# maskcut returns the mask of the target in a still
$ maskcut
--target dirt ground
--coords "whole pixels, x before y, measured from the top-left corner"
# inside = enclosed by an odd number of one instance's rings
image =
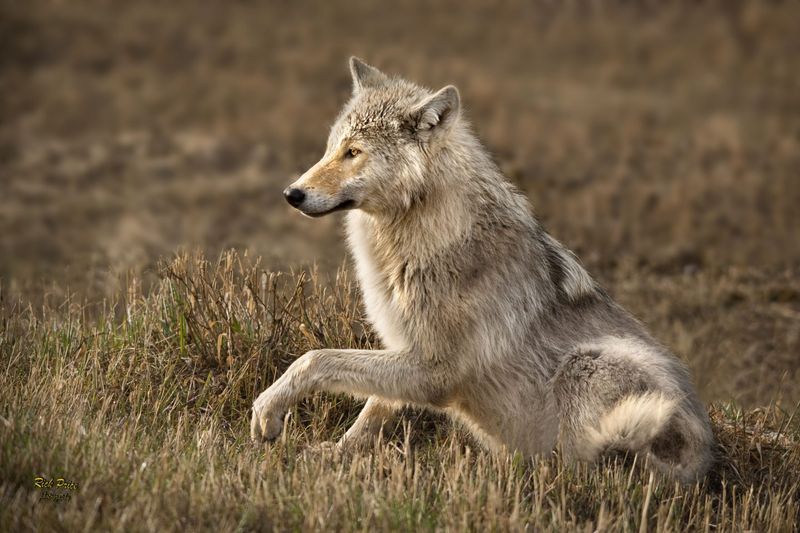
[[[508,175],[530,196],[536,211],[553,234],[574,249],[604,285],[690,363],[706,400],[731,398],[750,406],[781,398],[788,404],[800,400],[800,63],[800,4],[790,2],[622,3],[505,2],[493,7],[477,0],[437,2],[401,1],[389,8],[379,2],[149,2],[2,0],[0,6],[0,281],[7,296],[36,302],[70,293],[91,301],[102,298],[132,271],[152,277],[155,262],[181,248],[201,248],[212,256],[231,246],[262,257],[269,268],[302,268],[315,263],[328,272],[344,261],[340,214],[313,221],[294,214],[281,198],[280,190],[321,155],[329,126],[351,89],[346,59],[353,53],[384,69],[433,87],[456,83],[474,127]]]

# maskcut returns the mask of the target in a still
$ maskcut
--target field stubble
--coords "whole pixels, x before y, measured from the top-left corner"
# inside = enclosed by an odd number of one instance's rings
[[[488,10],[483,2],[398,2],[391,12],[372,2],[327,3],[183,2],[1,2],[0,132],[0,525],[9,529],[181,529],[394,528],[590,528],[694,530],[791,529],[798,521],[798,428],[792,414],[800,396],[800,35],[795,29],[800,9],[793,2],[597,3],[505,2]],[[352,54],[432,87],[455,83],[463,95],[467,114],[505,172],[529,197],[548,229],[577,253],[605,287],[687,362],[712,412],[721,460],[703,486],[680,488],[628,466],[572,467],[555,457],[531,462],[490,457],[442,419],[411,411],[375,453],[338,457],[312,452],[307,445],[340,435],[359,405],[344,397],[315,396],[293,411],[284,440],[264,452],[246,443],[248,408],[255,394],[308,348],[376,345],[347,277],[336,273],[343,258],[338,216],[309,221],[289,211],[279,191],[320,155],[328,125],[350,90],[345,58]],[[80,485],[68,502],[43,502],[31,482],[35,474],[69,476]],[[198,247],[213,257],[232,247],[262,258],[263,270],[239,254],[223,254],[219,263],[191,254],[157,265],[181,247]],[[319,271],[271,274],[316,262]]]
[[[273,445],[255,448],[248,440],[249,407],[255,395],[285,369],[297,355],[322,346],[371,347],[376,343],[360,312],[356,292],[343,271],[331,286],[320,286],[314,273],[280,274],[267,272],[246,258],[231,251],[212,263],[197,255],[183,255],[162,266],[159,286],[144,296],[134,282],[99,315],[72,301],[37,314],[24,305],[6,305],[3,310],[0,348],[5,365],[0,372],[0,457],[4,478],[0,490],[0,522],[10,529],[191,530],[298,530],[537,529],[691,530],[712,528],[721,531],[792,529],[799,517],[800,431],[796,417],[776,407],[743,412],[731,404],[716,404],[710,409],[720,449],[712,473],[699,485],[682,487],[652,474],[635,460],[608,460],[599,465],[571,465],[554,456],[532,460],[495,456],[477,448],[465,432],[435,415],[410,410],[370,451],[341,454],[315,448],[314,444],[339,437],[358,412],[358,401],[320,393],[304,401],[288,416],[285,434]],[[65,502],[46,501],[33,487],[33,475],[62,476],[78,485]]]

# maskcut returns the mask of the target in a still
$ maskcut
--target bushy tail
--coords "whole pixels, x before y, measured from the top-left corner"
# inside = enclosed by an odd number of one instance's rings
[[[646,456],[651,465],[684,483],[691,483],[704,476],[713,461],[713,435],[704,412],[698,412],[686,404],[658,393],[651,393],[626,397],[596,423],[585,428],[578,447],[583,459],[593,461],[609,451],[626,451]]]
[[[676,402],[660,393],[648,393],[641,395],[625,397],[593,427],[586,427],[581,446],[581,455],[588,460],[595,460],[602,454],[610,450],[638,452],[646,450],[652,440],[662,432],[675,412]]]

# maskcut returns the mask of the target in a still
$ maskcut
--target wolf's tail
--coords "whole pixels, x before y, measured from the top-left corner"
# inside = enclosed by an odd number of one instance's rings
[[[640,452],[647,451],[651,442],[664,431],[676,410],[676,402],[659,393],[647,393],[642,395],[630,396],[623,399],[610,411],[602,417],[596,425],[586,427],[581,452],[585,459],[593,460],[609,450]]]
[[[713,436],[707,422],[700,419],[705,413],[699,414],[689,404],[656,392],[626,397],[618,403],[594,425],[585,428],[581,453],[585,459],[593,460],[610,451],[632,452],[645,456],[654,466],[685,483],[691,483],[706,473],[713,460]]]

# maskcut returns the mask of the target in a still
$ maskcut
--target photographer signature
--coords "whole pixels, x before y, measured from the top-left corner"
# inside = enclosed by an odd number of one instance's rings
[[[78,489],[78,484],[62,477],[52,478],[46,478],[42,476],[36,476],[34,479],[34,488],[41,490],[41,499],[53,501],[57,502],[71,499],[72,493]]]

